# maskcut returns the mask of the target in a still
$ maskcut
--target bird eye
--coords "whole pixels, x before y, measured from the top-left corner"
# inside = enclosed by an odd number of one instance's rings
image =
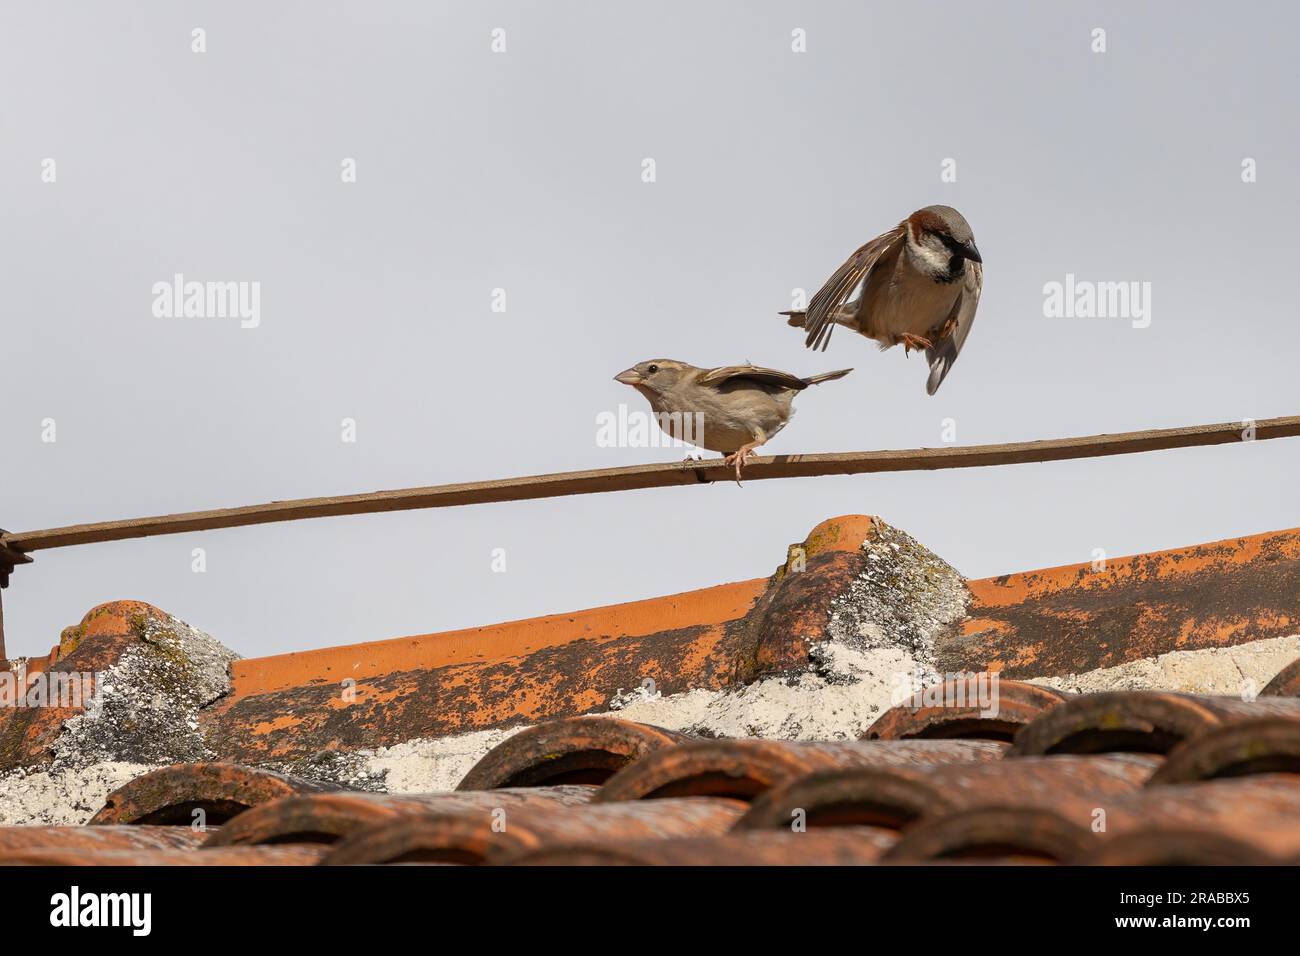
[[[657,372],[659,369],[658,365],[652,364],[648,366],[647,371],[652,374]]]

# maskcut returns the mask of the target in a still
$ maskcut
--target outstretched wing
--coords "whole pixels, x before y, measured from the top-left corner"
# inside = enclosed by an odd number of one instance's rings
[[[982,264],[967,261],[966,274],[963,281],[963,288],[955,303],[948,319],[956,318],[956,325],[951,334],[926,352],[931,371],[927,383],[927,394],[934,395],[956,360],[973,325],[982,289]]]
[[[698,383],[704,385],[718,385],[731,379],[748,379],[780,387],[801,390],[807,387],[808,383],[802,379],[787,372],[749,365],[713,368],[699,378]]]
[[[878,262],[903,239],[903,229],[901,225],[867,242],[838,268],[832,276],[813,297],[807,310],[804,327],[807,331],[806,347],[825,350],[834,327],[836,311],[847,304]]]

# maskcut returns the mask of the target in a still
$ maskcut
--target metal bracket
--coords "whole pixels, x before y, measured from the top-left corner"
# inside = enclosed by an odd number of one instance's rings
[[[0,528],[0,588],[8,587],[9,577],[17,565],[32,563],[32,558],[27,554],[7,543],[4,537],[9,533]]]
[[[8,587],[10,575],[17,565],[31,563],[33,559],[25,553],[9,544],[5,540],[6,532],[0,528],[0,589]],[[4,621],[2,600],[0,600],[0,662],[6,658],[4,635]]]

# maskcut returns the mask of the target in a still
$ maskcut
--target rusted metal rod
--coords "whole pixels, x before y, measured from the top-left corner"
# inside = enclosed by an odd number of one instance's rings
[[[0,544],[24,552],[77,545],[312,518],[366,514],[676,486],[728,479],[732,472],[718,459],[686,464],[672,463],[625,467],[276,502],[250,506],[88,524],[0,535]],[[1241,423],[1229,423],[992,445],[760,457],[746,465],[746,480],[976,467],[1064,460],[1243,442],[1247,431],[1254,440],[1300,436],[1300,415]]]

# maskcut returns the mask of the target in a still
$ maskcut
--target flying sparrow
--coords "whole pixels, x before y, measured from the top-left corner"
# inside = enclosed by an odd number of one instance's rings
[[[916,211],[891,230],[875,238],[856,251],[814,295],[806,311],[783,312],[791,326],[807,329],[806,346],[825,349],[835,325],[842,325],[878,342],[882,350],[901,343],[907,351],[924,348],[930,369],[926,392],[933,396],[948,373],[971,330],[982,287],[982,260],[968,223],[956,209],[937,204]]]
[[[633,387],[648,399],[660,428],[673,437],[710,450],[725,453],[724,463],[734,465],[738,484],[744,462],[753,455],[754,449],[768,441],[787,424],[793,414],[792,401],[795,394],[811,385],[844,377],[852,370],[848,368],[802,379],[787,372],[748,365],[703,369],[670,359],[656,359],[637,364],[616,376],[614,380]]]

